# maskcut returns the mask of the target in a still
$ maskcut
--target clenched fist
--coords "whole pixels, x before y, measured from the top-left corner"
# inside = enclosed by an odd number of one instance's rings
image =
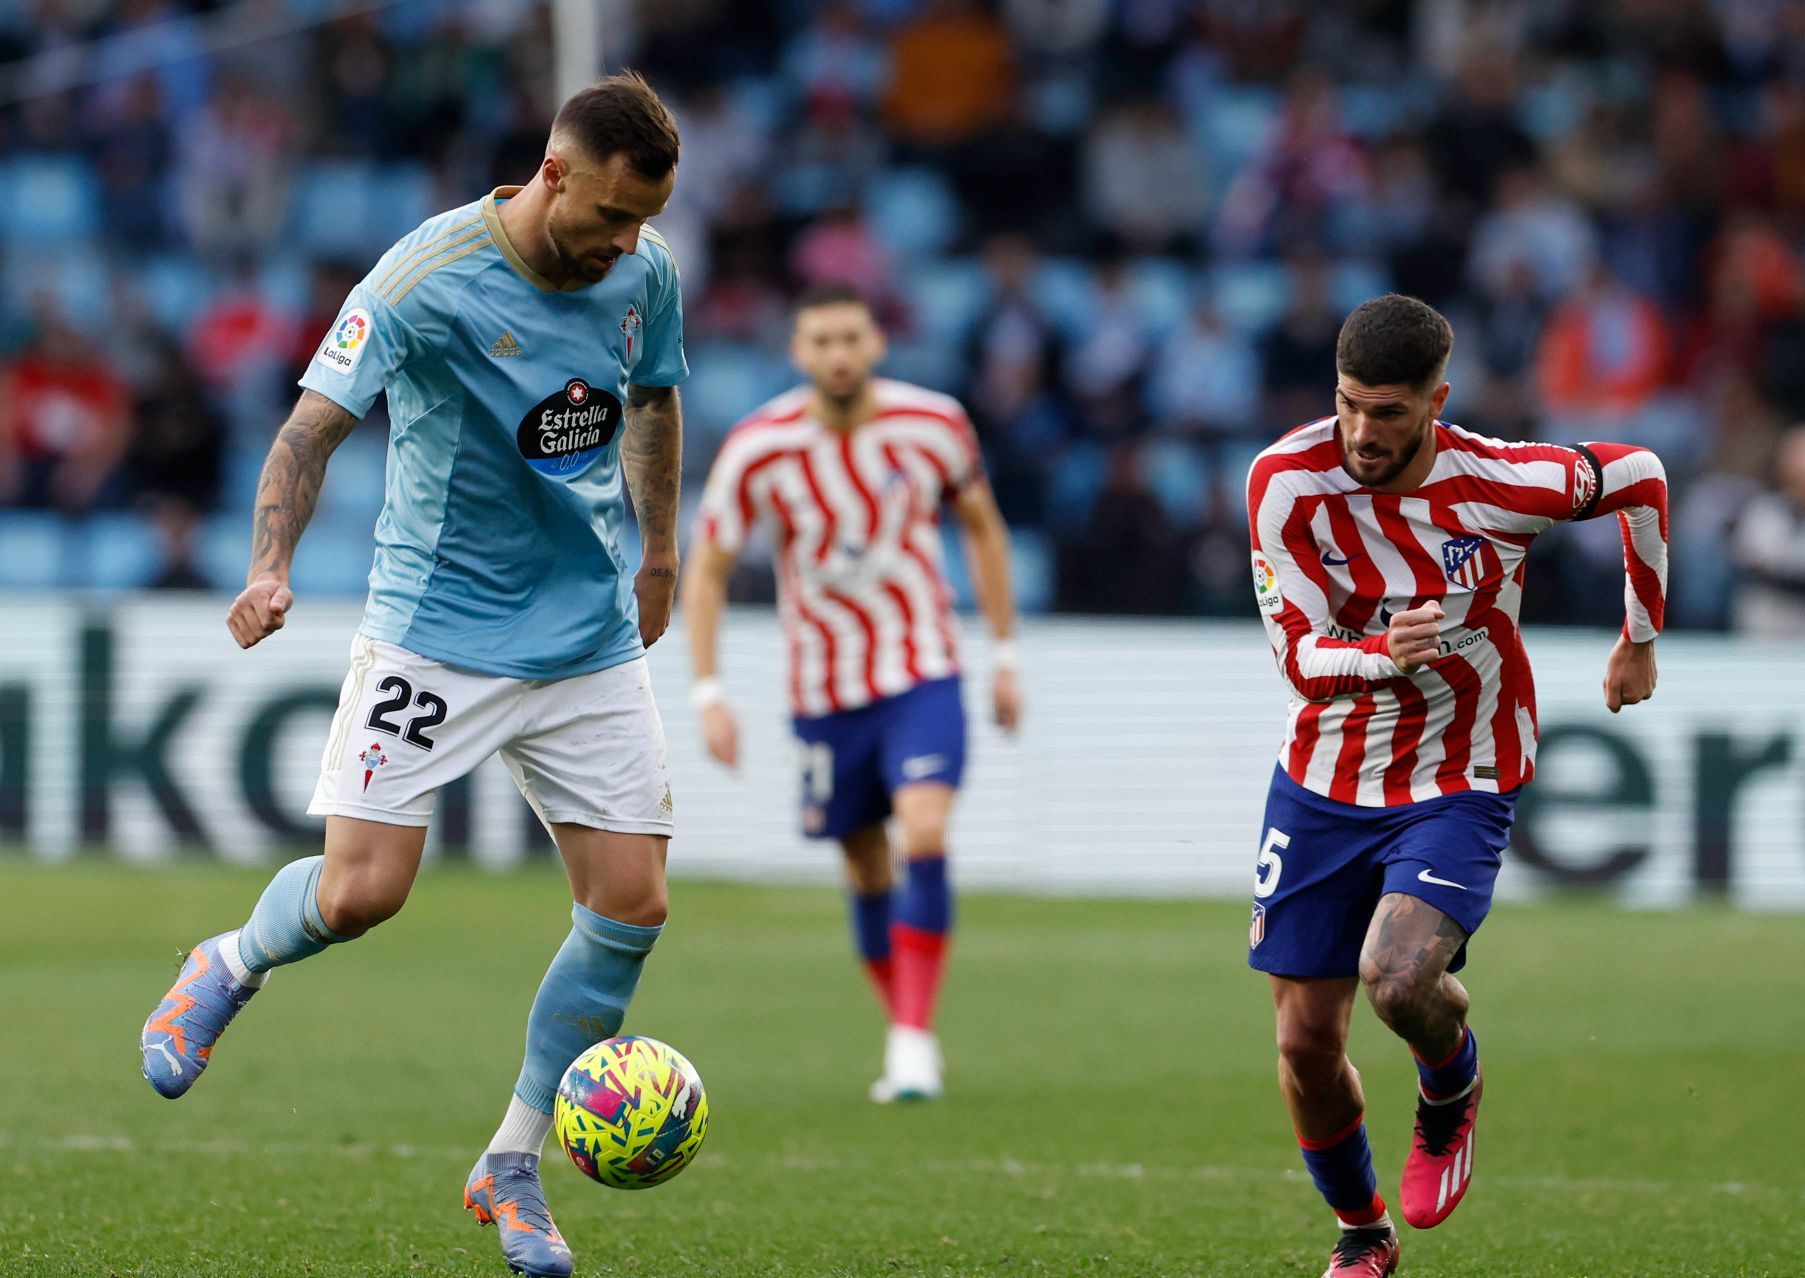
[[[273,575],[265,574],[253,579],[237,597],[228,612],[227,621],[228,628],[241,648],[249,648],[283,627],[288,610],[292,607],[294,596],[286,581]]]
[[[1392,617],[1388,634],[1388,652],[1402,673],[1408,674],[1440,656],[1440,623],[1446,614],[1439,602],[1431,601],[1426,605],[1396,613]]]

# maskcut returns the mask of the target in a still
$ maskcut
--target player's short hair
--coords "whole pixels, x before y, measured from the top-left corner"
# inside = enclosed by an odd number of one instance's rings
[[[832,281],[813,284],[797,296],[792,306],[792,316],[798,316],[807,310],[830,305],[850,304],[861,306],[869,313],[875,314],[869,301],[859,289],[848,283]]]
[[[1423,390],[1437,383],[1445,371],[1453,343],[1453,331],[1448,321],[1430,305],[1413,297],[1392,293],[1372,299],[1357,307],[1342,324],[1336,346],[1337,372],[1367,385],[1405,384]]]
[[[553,123],[552,136],[567,135],[593,159],[600,162],[615,154],[623,154],[629,166],[643,176],[657,181],[671,172],[678,163],[680,147],[679,133],[674,118],[647,81],[639,73],[629,70],[607,77],[575,93],[563,104]]]

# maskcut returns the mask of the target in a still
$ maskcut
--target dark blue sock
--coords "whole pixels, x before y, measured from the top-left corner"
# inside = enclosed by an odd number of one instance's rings
[[[1370,1224],[1385,1213],[1385,1204],[1379,1195],[1363,1116],[1347,1129],[1324,1141],[1312,1141],[1298,1137],[1303,1159],[1319,1192],[1344,1223],[1351,1225]]]
[[[880,892],[868,894],[852,893],[849,898],[850,912],[856,946],[862,958],[869,963],[887,960],[891,954],[891,926],[893,910],[893,893],[889,888]]]
[[[1474,1081],[1479,1067],[1476,1038],[1469,1027],[1465,1030],[1460,1046],[1444,1061],[1434,1065],[1425,1064],[1419,1057],[1417,1064],[1421,1086],[1424,1094],[1431,1100],[1446,1099],[1460,1094]]]
[[[952,929],[952,898],[947,872],[947,861],[944,855],[908,859],[906,881],[900,891],[895,910],[895,922],[919,932],[945,934]]]

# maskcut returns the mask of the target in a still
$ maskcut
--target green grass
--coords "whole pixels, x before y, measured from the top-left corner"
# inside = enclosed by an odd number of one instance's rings
[[[585,1275],[1314,1275],[1335,1232],[1300,1167],[1275,1090],[1265,984],[1241,964],[1246,909],[1236,904],[967,898],[944,1008],[950,1096],[936,1105],[880,1110],[863,1098],[878,1063],[881,1027],[848,951],[839,897],[826,891],[677,883],[672,924],[650,966],[630,1024],[688,1053],[710,1088],[712,1132],[695,1168],[654,1193],[624,1194],[589,1185],[560,1157],[548,1159],[550,1197]],[[179,948],[244,916],[266,875],[194,865],[152,872],[92,861],[52,870],[10,859],[0,869],[0,1274],[235,1275],[502,1274],[495,1237],[461,1212],[461,1182],[507,1101],[532,991],[566,927],[562,882],[554,873],[429,872],[404,915],[358,943],[282,973],[228,1036],[208,1077],[180,1104],[159,1100],[138,1075],[136,1031],[174,973]],[[1408,1275],[1795,1275],[1805,1271],[1805,975],[1798,919],[1715,912],[1626,914],[1570,905],[1498,910],[1468,971],[1489,1075],[1474,1191],[1449,1225],[1403,1239]],[[1413,1081],[1406,1053],[1362,1009],[1355,1034],[1383,1187],[1394,1193],[1409,1128]]]

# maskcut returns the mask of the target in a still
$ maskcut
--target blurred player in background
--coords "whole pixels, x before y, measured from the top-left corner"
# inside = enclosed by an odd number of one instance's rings
[[[574,898],[572,929],[546,975],[528,1017],[526,1058],[503,1122],[467,1181],[464,1201],[482,1224],[496,1223],[508,1266],[531,1275],[569,1275],[573,1261],[547,1210],[537,1166],[562,1072],[586,1047],[617,1032],[666,915],[664,861],[673,821],[664,738],[643,654],[669,623],[676,582],[681,426],[677,384],[686,377],[678,273],[667,245],[646,223],[667,205],[680,149],[675,123],[647,83],[628,73],[576,93],[557,115],[542,165],[531,181],[431,219],[391,249],[353,292],[301,380],[304,392],[268,455],[256,500],[252,566],[227,623],[243,648],[280,630],[292,605],[290,562],[320,493],[328,457],[386,388],[391,423],[387,483],[368,601],[309,813],[326,816],[325,851],[280,869],[243,927],[200,942],[142,1032],[143,1073],[164,1097],[181,1097],[206,1067],[219,1034],[275,969],[359,936],[401,909],[417,872],[436,791],[499,752],[562,852]],[[635,576],[620,544],[625,476],[645,552]]]
[[[1628,620],[1607,661],[1603,691],[1611,712],[1653,695],[1666,585],[1666,483],[1659,459],[1637,446],[1502,443],[1439,421],[1453,331],[1438,312],[1414,299],[1391,294],[1362,304],[1343,324],[1337,346],[1336,414],[1294,430],[1256,459],[1248,483],[1256,598],[1292,699],[1286,739],[1268,798],[1250,931],[1250,965],[1270,973],[1277,1011],[1280,1085],[1311,1175],[1344,1229],[1325,1277],[1389,1275],[1398,1265],[1398,1240],[1374,1177],[1359,1077],[1344,1052],[1357,987],[1416,1056],[1420,1083],[1415,1131],[1399,1194],[1403,1219],[1418,1229],[1440,1224],[1462,1200],[1473,1169],[1474,1129],[1483,1083],[1466,990],[1454,976],[1488,911],[1519,788],[1533,775],[1537,720],[1530,667],[1518,627],[1526,551],[1535,537],[1558,522],[1617,514],[1623,525]]]
[[[886,353],[884,336],[859,292],[825,285],[802,297],[795,312],[790,353],[809,383],[777,397],[739,423],[723,445],[705,488],[696,550],[682,594],[703,734],[709,753],[731,768],[738,760],[738,730],[717,674],[717,637],[732,568],[754,526],[763,521],[775,534],[781,616],[787,639],[794,730],[800,742],[804,833],[838,840],[845,854],[854,932],[861,956],[890,1019],[883,1075],[871,1088],[877,1102],[936,1097],[942,1090],[942,1062],[932,1023],[954,911],[947,871],[947,824],[965,760],[966,733],[949,588],[942,564],[939,514],[949,502],[963,527],[975,592],[993,633],[993,712],[999,726],[1014,732],[1023,711],[1015,655],[1008,533],[983,472],[975,435],[961,406],[948,396],[871,374]],[[897,819],[907,878],[897,890],[888,820]]]

